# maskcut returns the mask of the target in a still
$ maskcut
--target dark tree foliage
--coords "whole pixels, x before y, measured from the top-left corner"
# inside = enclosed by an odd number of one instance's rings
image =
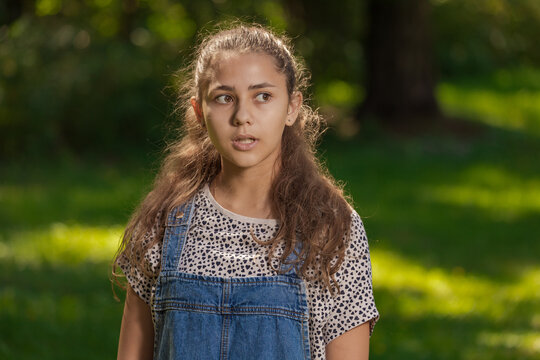
[[[313,105],[323,108],[337,123],[363,104],[361,115],[370,114],[387,124],[409,124],[418,119],[432,119],[440,116],[434,94],[437,68],[440,78],[447,80],[495,70],[502,67],[537,66],[540,62],[540,2],[536,0],[499,0],[481,1],[459,0],[344,0],[334,3],[299,0],[202,0],[192,1],[178,0],[2,0],[0,4],[0,158],[57,156],[65,153],[111,157],[136,150],[146,154],[160,152],[163,138],[178,119],[171,117],[176,69],[188,61],[196,33],[222,20],[239,18],[270,25],[291,35],[298,51],[305,59],[313,75]]]

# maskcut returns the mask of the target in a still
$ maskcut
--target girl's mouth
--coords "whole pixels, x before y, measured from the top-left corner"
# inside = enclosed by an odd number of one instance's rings
[[[244,151],[251,150],[257,144],[258,140],[254,137],[250,135],[239,135],[233,139],[232,144],[235,149],[240,151]]]

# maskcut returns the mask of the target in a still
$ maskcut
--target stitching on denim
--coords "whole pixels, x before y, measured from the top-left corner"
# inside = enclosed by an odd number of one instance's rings
[[[184,204],[180,210],[183,211],[184,215],[182,219],[183,220],[186,218],[185,224],[181,224],[181,226],[179,230],[177,235],[176,235],[178,239],[177,250],[174,257],[173,262],[173,269],[178,269],[181,258],[186,237],[192,220],[194,205],[195,197],[193,197],[190,202]]]
[[[173,239],[177,241],[176,246],[181,241],[178,238],[178,232],[177,234],[178,227],[168,225],[172,221],[174,221],[175,214],[184,209],[184,205],[181,205],[172,209],[168,216],[168,223],[165,230],[163,245],[162,258],[162,263],[166,264],[161,268],[165,270],[174,269],[174,266],[176,258],[176,254],[169,254],[170,250],[170,246],[175,244],[171,244],[171,240]]]
[[[155,328],[154,334],[153,345],[153,357],[157,359],[158,358],[157,353],[158,345],[157,347],[158,340],[157,342],[158,334],[158,330],[157,332]],[[154,325],[155,327],[155,324]]]
[[[157,281],[156,286],[156,290],[154,296],[151,297],[151,302],[150,306],[152,317],[154,328],[154,337],[153,346],[154,344],[153,350],[154,348],[153,354],[154,358],[157,358],[157,347],[158,329],[157,325],[158,321],[157,317],[158,315],[156,309],[156,305],[155,300],[156,296],[159,296],[158,291],[160,290],[160,286],[159,275]]]
[[[162,300],[156,306],[156,308],[162,309],[171,305],[174,306],[178,306],[182,308],[186,307],[213,309],[217,312],[226,314],[241,313],[246,313],[252,311],[263,311],[285,313],[297,316],[302,319],[306,319],[307,318],[304,311],[298,311],[280,308],[276,307],[260,306],[245,306],[237,307],[223,306],[218,306],[201,304],[197,304],[186,302],[170,300]]]
[[[305,281],[302,279],[299,296],[301,299],[301,306],[305,308],[305,318],[302,324],[302,334],[303,340],[304,356],[306,360],[311,358],[310,342],[309,337],[309,316],[310,312],[309,305],[307,301],[307,297],[306,295],[307,291]]]
[[[234,279],[231,283],[235,286],[250,285],[256,285],[270,283],[275,283],[294,286],[300,289],[301,285],[299,283],[293,282],[289,282],[281,280],[274,280],[246,281],[248,282],[241,281],[235,282]],[[183,277],[180,279],[193,282],[205,282],[222,284],[228,281],[225,277],[223,280],[217,280],[200,278],[194,279]],[[166,273],[162,275],[165,278],[179,278],[176,274],[166,274]]]
[[[169,245],[170,233],[171,229],[167,228],[166,227],[165,232],[162,247],[162,257],[163,257],[161,266],[162,270],[167,270],[168,247]]]
[[[220,359],[226,359],[226,337],[228,334],[228,322],[231,315],[223,315],[223,321],[221,337],[220,355]],[[222,289],[222,303],[220,307],[222,314],[224,308],[227,307],[228,299],[230,288],[229,289],[230,283],[225,283]]]
[[[156,307],[156,312],[175,311],[183,311],[199,312],[224,316],[235,315],[241,316],[246,315],[263,315],[284,317],[298,321],[304,321],[308,318],[303,314],[296,313],[292,311],[280,309],[255,307],[248,309],[224,307],[192,304],[175,302],[168,302]]]
[[[224,342],[223,353],[223,359],[226,360],[228,357],[229,347],[228,349],[229,331],[231,320],[231,315],[224,315],[225,334],[223,338]]]
[[[172,269],[178,269],[178,266],[181,256],[186,235],[188,226],[188,224],[185,225],[185,229],[183,224],[180,224],[180,228],[176,228],[176,234],[177,244],[175,254],[173,255],[172,264]],[[185,213],[190,211],[191,209],[189,205],[183,205],[181,209],[176,210],[184,212],[184,217],[182,217],[182,221],[186,217]],[[188,215],[188,223],[190,217]]]
[[[155,327],[154,332],[154,348],[153,355],[155,359],[158,359],[159,350],[159,346],[158,346],[161,342],[162,337],[163,333],[163,329],[162,329],[161,325],[159,327]],[[161,324],[162,324],[163,320],[161,316],[160,315],[160,319],[157,318],[158,314],[156,314],[156,324]]]
[[[302,340],[302,347],[304,351],[303,350],[304,356],[304,360],[306,360],[306,356],[305,341],[304,325],[304,321],[302,321],[301,324]]]

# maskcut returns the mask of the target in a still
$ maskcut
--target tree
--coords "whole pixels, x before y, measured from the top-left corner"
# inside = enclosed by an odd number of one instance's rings
[[[360,108],[360,116],[373,116],[389,127],[402,129],[413,124],[423,125],[432,120],[442,116],[435,97],[434,89],[436,82],[432,46],[430,19],[430,5],[428,0],[368,0],[368,27],[365,45],[366,61],[366,97]]]

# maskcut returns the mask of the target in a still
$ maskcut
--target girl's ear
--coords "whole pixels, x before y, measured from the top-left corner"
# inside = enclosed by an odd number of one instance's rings
[[[303,99],[302,93],[298,91],[295,91],[291,96],[288,107],[286,125],[288,126],[292,126],[295,122],[297,118],[300,111],[302,105]]]
[[[202,110],[200,105],[195,98],[196,97],[191,97],[190,100],[192,106],[196,115],[197,119],[201,125],[202,126],[204,127],[204,120]]]

